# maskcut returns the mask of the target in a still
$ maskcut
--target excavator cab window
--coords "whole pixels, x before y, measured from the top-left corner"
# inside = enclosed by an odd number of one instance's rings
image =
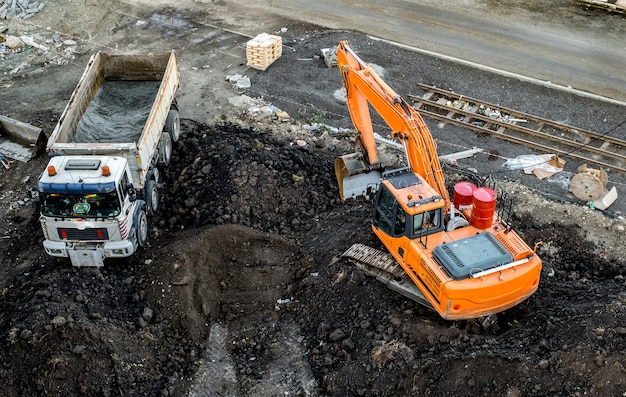
[[[406,222],[407,216],[406,214],[393,195],[386,187],[381,186],[377,196],[373,224],[385,233],[390,235],[397,236],[404,235],[406,230]]]
[[[443,216],[442,209],[435,209],[437,210],[426,211],[422,213],[417,214],[413,216],[413,236],[419,236],[432,233],[441,230],[443,226]]]
[[[394,235],[402,235],[405,233],[406,227],[406,218],[407,218],[406,214],[402,208],[398,205],[396,203],[396,213],[394,231]]]
[[[391,234],[393,210],[394,207],[395,199],[391,193],[382,185],[377,194],[375,202],[373,221],[374,226],[378,227],[382,231],[387,234]]]

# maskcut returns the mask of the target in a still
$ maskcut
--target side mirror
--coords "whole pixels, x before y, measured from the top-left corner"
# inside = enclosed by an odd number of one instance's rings
[[[377,184],[368,184],[366,188],[365,194],[363,195],[366,203],[370,204],[374,202],[378,189],[379,185]]]
[[[129,196],[129,200],[132,202],[133,202],[137,200],[137,194],[136,190],[133,185],[134,184],[128,184],[127,187],[127,192]]]

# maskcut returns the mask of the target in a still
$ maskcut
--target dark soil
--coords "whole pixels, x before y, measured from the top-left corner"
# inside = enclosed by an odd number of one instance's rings
[[[291,384],[288,390],[306,395],[348,396],[415,395],[619,395],[623,392],[625,339],[623,263],[596,255],[578,228],[525,222],[517,229],[529,241],[542,240],[560,248],[554,254],[542,253],[545,268],[540,290],[527,301],[497,317],[496,325],[485,329],[477,321],[447,322],[428,310],[392,292],[335,257],[355,241],[377,246],[368,229],[369,206],[361,201],[339,202],[331,175],[333,155],[328,150],[299,148],[261,129],[227,124],[210,127],[184,120],[184,133],[165,178],[167,187],[149,250],[129,261],[111,261],[102,269],[77,269],[43,256],[28,269],[28,277],[16,276],[3,291],[0,329],[5,336],[0,381],[7,395],[183,395],[192,387],[194,375],[211,349],[210,333],[216,323],[231,329],[225,344],[239,383],[233,395],[253,395],[278,358],[276,344],[295,337],[314,380],[312,384]],[[33,235],[38,233],[36,222],[26,222],[23,227]]]
[[[435,85],[557,121],[625,138],[623,108],[558,92],[405,51],[355,33],[330,31],[302,24],[289,27],[289,50],[265,72],[251,72],[252,86],[246,93],[287,111],[295,120],[288,123],[252,117],[247,110],[220,109],[224,121],[209,125],[185,118],[169,169],[162,171],[160,211],[151,220],[149,247],[128,260],[108,260],[102,269],[71,268],[68,260],[56,260],[44,255],[36,205],[28,201],[2,215],[4,225],[0,248],[0,392],[4,396],[406,396],[622,396],[626,391],[626,306],[623,202],[603,214],[572,200],[560,178],[539,181],[533,176],[501,168],[505,159],[529,152],[526,148],[427,120],[442,154],[479,146],[486,152],[460,162],[457,167],[491,175],[508,187],[516,200],[512,225],[530,245],[542,241],[538,251],[544,265],[539,290],[525,302],[496,316],[492,324],[475,321],[446,322],[429,310],[401,296],[337,257],[356,241],[382,249],[370,229],[371,205],[361,199],[340,202],[333,169],[334,157],[350,149],[350,141],[300,127],[315,121],[338,127],[351,127],[347,110],[332,94],[341,87],[339,72],[316,58],[320,50],[346,38],[365,61],[385,67],[385,80],[403,96],[414,92],[415,82]],[[3,200],[28,197],[37,175],[45,165],[45,155],[25,165],[15,163],[0,179]],[[35,110],[24,118],[40,126],[54,126],[59,112]],[[449,182],[458,178],[458,169],[445,169]],[[610,175],[622,194],[623,176]],[[569,159],[565,171],[571,173],[579,165]],[[128,16],[127,27],[132,34],[136,21]]]

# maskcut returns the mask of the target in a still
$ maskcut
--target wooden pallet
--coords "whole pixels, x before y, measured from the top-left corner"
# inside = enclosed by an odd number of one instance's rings
[[[272,35],[265,33],[261,33],[254,38],[248,41],[246,46],[247,66],[260,70],[265,70],[277,59],[282,55],[282,39],[280,36]]]

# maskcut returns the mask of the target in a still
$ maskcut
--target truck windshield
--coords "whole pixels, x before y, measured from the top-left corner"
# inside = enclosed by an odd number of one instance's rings
[[[81,195],[72,195],[52,193],[45,193],[41,194],[41,213],[45,216],[75,217],[90,218],[113,217],[120,214],[120,202],[115,191],[110,193],[93,193]]]

